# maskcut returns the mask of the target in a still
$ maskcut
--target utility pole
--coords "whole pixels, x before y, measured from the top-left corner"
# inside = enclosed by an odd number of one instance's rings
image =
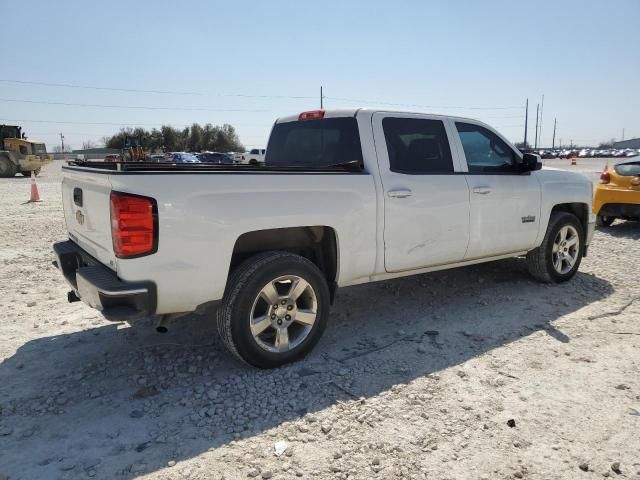
[[[322,111],[323,107],[323,97],[324,99],[323,92],[323,88],[324,87],[320,86],[320,108]]]
[[[554,118],[554,124],[553,135],[552,146],[552,150],[555,149],[555,138],[556,134],[557,118]]]
[[[540,112],[539,131],[538,137],[540,145],[542,145],[542,126],[543,120],[542,122],[543,117],[544,99],[544,93],[542,96]]]
[[[536,115],[536,119],[535,136],[534,149],[537,149],[538,145],[538,130],[539,114],[539,110],[540,104],[537,104]]]
[[[64,137],[62,133],[60,133],[61,143],[62,152],[60,153],[64,153],[65,149],[64,148]]]
[[[524,139],[524,143],[523,148],[526,149],[527,147],[527,137],[528,117],[528,98],[526,99],[525,116],[525,120]]]
[[[625,137],[625,130],[626,129],[622,128],[622,136],[621,140],[624,141]]]

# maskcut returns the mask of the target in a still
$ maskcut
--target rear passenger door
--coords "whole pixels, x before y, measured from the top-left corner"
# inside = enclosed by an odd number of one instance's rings
[[[383,188],[384,204],[384,255],[385,271],[396,272],[458,262],[464,258],[469,239],[469,190],[463,174],[455,175],[460,167],[453,156],[449,138],[455,131],[447,133],[451,126],[438,117],[424,115],[375,113],[372,118],[375,144]]]
[[[470,190],[470,240],[465,260],[515,253],[533,248],[538,233],[541,201],[541,188],[535,172],[522,173],[518,170],[519,154],[505,141],[494,132],[482,125],[469,121],[454,121],[457,132],[458,149],[464,168],[468,170],[466,176]]]

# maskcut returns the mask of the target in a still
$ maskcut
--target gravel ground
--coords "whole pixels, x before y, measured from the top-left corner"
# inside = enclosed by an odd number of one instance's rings
[[[28,205],[28,179],[17,177],[0,181],[0,479],[89,478],[292,479],[296,478],[411,479],[539,479],[640,478],[640,288],[637,271],[640,261],[640,224],[620,222],[597,234],[579,273],[571,283],[549,286],[531,282],[522,258],[348,288],[339,291],[327,332],[313,353],[302,362],[272,371],[257,371],[238,364],[222,349],[211,319],[194,315],[175,322],[167,335],[154,332],[151,319],[132,326],[107,322],[83,303],[66,303],[66,286],[51,262],[51,242],[66,238],[60,198],[60,164],[49,165],[38,180],[42,202]]]

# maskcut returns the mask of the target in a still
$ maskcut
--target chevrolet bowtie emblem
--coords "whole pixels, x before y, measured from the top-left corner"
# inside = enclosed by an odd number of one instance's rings
[[[83,225],[84,223],[84,216],[80,210],[77,210],[75,216],[78,223],[78,224]]]

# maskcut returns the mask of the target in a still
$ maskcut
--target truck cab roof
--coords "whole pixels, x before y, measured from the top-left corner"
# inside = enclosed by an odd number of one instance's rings
[[[274,123],[286,123],[301,120],[302,114],[316,114],[323,111],[322,118],[356,117],[358,113],[370,114],[377,113],[384,113],[406,115],[427,115],[435,117],[446,118],[462,121],[469,121],[484,124],[484,123],[472,118],[455,116],[436,113],[416,111],[406,110],[401,110],[378,108],[371,108],[363,107],[361,108],[331,109],[304,111],[299,113],[278,118]]]

